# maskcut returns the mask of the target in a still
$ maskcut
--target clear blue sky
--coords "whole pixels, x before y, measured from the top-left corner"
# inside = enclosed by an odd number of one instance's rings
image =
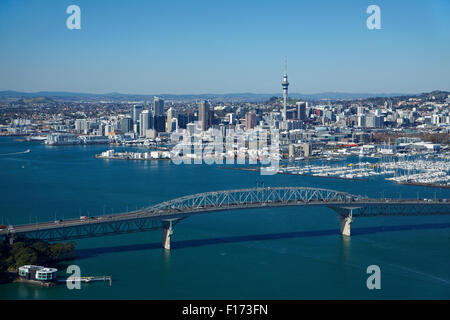
[[[226,93],[239,92],[272,93],[281,92],[280,83],[284,66],[284,57],[288,56],[289,92],[312,93],[329,91],[366,93],[421,92],[435,89],[450,90],[450,0],[327,1],[319,0],[304,1],[298,0],[271,1],[261,0],[166,0],[162,1],[142,0],[0,0],[0,90],[37,91],[63,91],[101,93],[113,92],[150,94],[167,93]],[[81,30],[67,30],[66,25],[66,9],[71,3],[81,7]],[[366,26],[366,9],[371,3],[381,7],[381,30],[368,30]]]

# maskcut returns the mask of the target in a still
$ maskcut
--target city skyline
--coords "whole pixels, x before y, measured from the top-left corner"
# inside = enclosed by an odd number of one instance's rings
[[[283,60],[287,55],[289,61],[290,93],[344,92],[361,93],[423,92],[435,90],[449,90],[450,44],[443,41],[450,33],[450,22],[444,17],[450,6],[448,2],[437,0],[425,3],[419,1],[377,2],[381,9],[381,30],[369,30],[366,26],[368,1],[353,1],[343,4],[325,0],[319,3],[286,1],[284,7],[270,2],[258,2],[258,7],[249,2],[206,3],[202,1],[189,2],[169,1],[157,4],[138,1],[127,2],[111,1],[107,6],[101,1],[75,1],[81,8],[81,30],[67,30],[66,25],[66,9],[73,1],[48,2],[44,4],[36,1],[21,2],[3,1],[0,5],[0,60],[0,90],[9,90],[31,92],[46,91],[64,91],[100,94],[115,92],[134,94],[156,93],[179,94],[271,93],[278,92],[284,69]]]

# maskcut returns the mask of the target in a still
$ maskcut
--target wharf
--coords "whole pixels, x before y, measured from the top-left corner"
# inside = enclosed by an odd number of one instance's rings
[[[428,183],[410,182],[398,182],[398,184],[414,186],[418,186],[434,188],[449,189],[450,189],[450,185],[444,185]]]
[[[88,276],[86,277],[79,277],[64,279],[59,280],[57,281],[61,283],[74,282],[84,282],[86,283],[98,281],[108,281],[110,286],[112,285],[112,277],[110,276]]]
[[[307,176],[320,178],[337,179],[343,180],[362,181],[368,181],[367,179],[353,178],[348,178],[332,176],[315,175],[309,174],[299,174],[288,172],[277,172],[277,174],[282,174],[300,176]],[[260,170],[260,167],[255,168],[247,167],[236,168],[226,167],[220,167],[218,168],[229,170],[251,171],[252,171],[256,172]]]
[[[141,160],[145,161],[160,160],[172,160],[169,158],[137,158],[122,156],[109,156],[95,155],[94,158],[98,159],[117,160]]]

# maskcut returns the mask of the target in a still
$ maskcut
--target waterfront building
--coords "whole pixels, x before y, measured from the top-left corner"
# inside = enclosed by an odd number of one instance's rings
[[[110,139],[106,136],[84,135],[86,136],[80,136],[80,142],[84,144],[106,144],[110,143]]]
[[[59,271],[55,268],[47,268],[42,266],[32,265],[27,265],[19,267],[19,276],[23,279],[29,280],[46,281],[52,281],[56,280],[56,272]]]
[[[80,139],[76,135],[64,133],[53,133],[48,135],[45,144],[50,145],[75,145],[80,143]]]

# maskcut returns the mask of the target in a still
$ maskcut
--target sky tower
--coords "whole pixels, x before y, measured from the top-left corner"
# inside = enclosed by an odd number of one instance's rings
[[[287,58],[285,61],[285,71],[283,77],[282,83],[281,83],[283,90],[283,112],[282,117],[283,115],[283,121],[285,122],[287,119],[286,113],[287,111],[287,100],[289,81],[288,83],[287,68]]]

